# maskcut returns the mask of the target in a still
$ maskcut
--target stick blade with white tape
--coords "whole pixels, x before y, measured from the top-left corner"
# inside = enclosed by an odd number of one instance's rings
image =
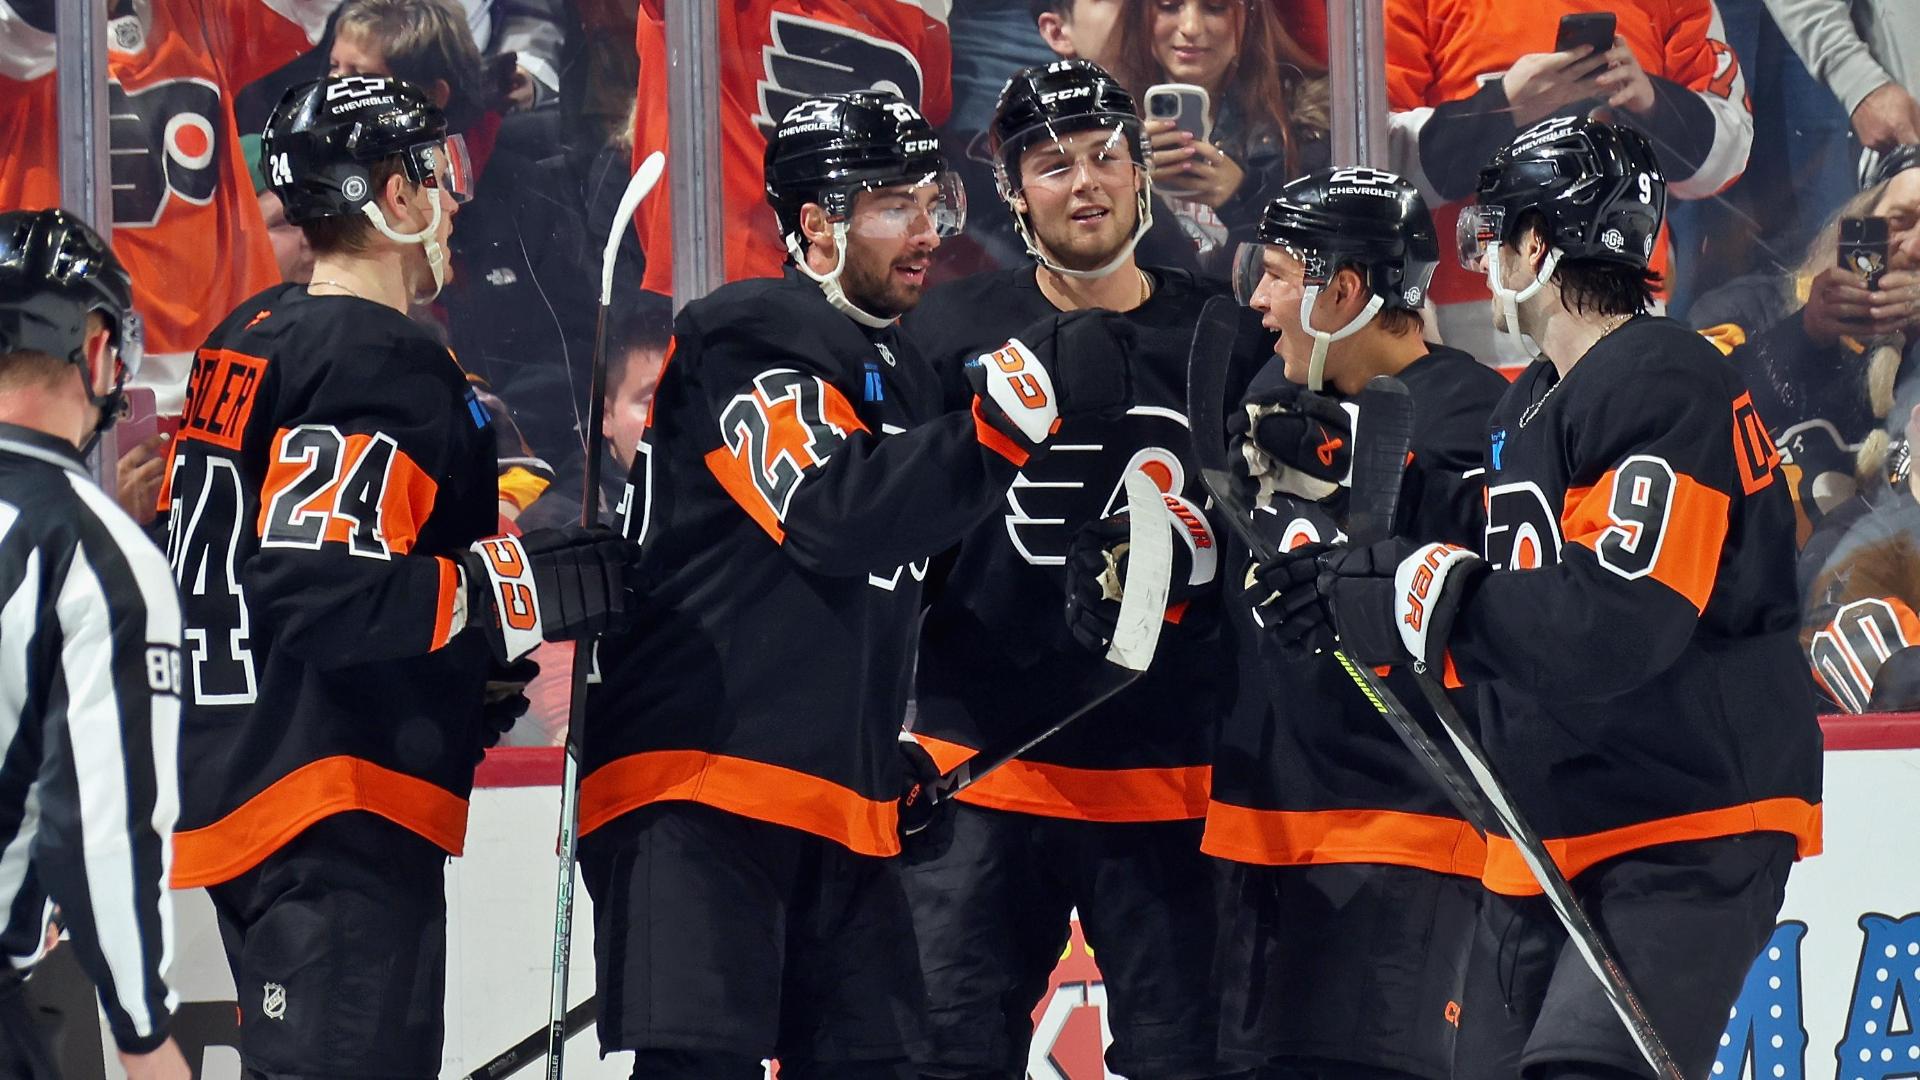
[[[1088,682],[1085,701],[1045,727],[980,750],[944,774],[926,797],[913,800],[902,810],[903,832],[912,835],[931,821],[935,807],[1050,738],[1126,688],[1144,673],[1154,657],[1163,627],[1173,565],[1172,530],[1176,524],[1157,485],[1143,472],[1134,470],[1123,479],[1128,502],[1129,528],[1127,565],[1114,637],[1097,674]]]

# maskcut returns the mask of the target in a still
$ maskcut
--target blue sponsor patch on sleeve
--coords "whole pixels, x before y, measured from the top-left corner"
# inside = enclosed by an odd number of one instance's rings
[[[491,415],[489,409],[480,399],[476,391],[470,386],[466,389],[465,398],[469,413],[475,424],[476,428],[485,429],[491,422]]]

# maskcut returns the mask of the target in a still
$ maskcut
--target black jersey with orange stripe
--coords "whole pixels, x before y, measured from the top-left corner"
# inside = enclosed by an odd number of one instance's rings
[[[784,278],[733,282],[683,309],[624,502],[624,528],[641,541],[650,597],[631,631],[601,642],[584,738],[581,835],[652,802],[683,799],[815,833],[865,855],[897,853],[897,799],[907,781],[895,745],[903,722],[915,624],[928,564],[997,506],[1024,453],[964,408],[948,409],[917,353],[894,328],[866,329],[830,306],[819,288],[790,269]]]
[[[947,769],[982,747],[1045,728],[1084,704],[1105,662],[1074,641],[1063,618],[1066,553],[1082,524],[1125,510],[1124,475],[1137,468],[1156,479],[1175,514],[1201,532],[1191,579],[1177,587],[1200,594],[1169,614],[1151,668],[1141,678],[1070,726],[967,789],[961,800],[999,810],[1100,821],[1184,820],[1204,814],[1213,727],[1231,693],[1235,673],[1220,639],[1218,554],[1197,469],[1192,465],[1185,399],[1187,356],[1202,305],[1226,286],[1179,271],[1155,269],[1151,296],[1124,316],[1137,337],[1130,355],[1132,402],[1122,417],[1079,417],[1062,423],[1045,456],[1023,467],[996,513],[967,534],[924,620],[917,672],[914,732]],[[971,276],[934,290],[903,325],[946,386],[964,385],[962,366],[983,347],[1059,310],[1040,290],[1033,266]],[[1264,360],[1269,339],[1249,316],[1236,354],[1222,360],[1243,369],[1242,384]]]
[[[182,425],[170,455],[159,507],[168,515],[169,559],[183,595],[186,689],[181,745],[182,805],[173,881],[184,888],[230,880],[325,815],[358,809],[383,815],[457,854],[463,842],[468,794],[483,735],[480,708],[488,651],[477,634],[458,633],[458,553],[494,530],[497,514],[493,433],[488,415],[447,350],[399,311],[353,296],[312,296],[302,285],[279,285],[249,299],[218,325],[195,357]]]
[[[1797,643],[1793,512],[1777,451],[1739,375],[1710,344],[1682,323],[1643,315],[1606,335],[1560,379],[1550,361],[1536,361],[1515,381],[1490,420],[1484,552],[1493,569],[1464,601],[1448,645],[1450,665],[1468,685],[1484,686],[1481,719],[1485,749],[1569,876],[1613,856],[1658,843],[1758,831],[1789,832],[1806,856],[1820,845],[1821,739],[1811,681]],[[1536,892],[1510,842],[1492,841],[1484,881],[1501,892]]]
[[[1235,587],[1229,604],[1229,635],[1243,675],[1231,708],[1221,726],[1202,850],[1231,861],[1265,865],[1304,865],[1335,862],[1396,865],[1478,877],[1486,848],[1331,655],[1289,658],[1251,620],[1251,609]],[[1436,345],[1398,374],[1414,402],[1412,452],[1424,478],[1449,477],[1453,484],[1428,483],[1427,490],[1453,489],[1482,466],[1486,422],[1508,385],[1501,376],[1463,351]],[[1264,507],[1255,513],[1255,526],[1281,550],[1337,539],[1339,527],[1321,506],[1296,500],[1283,510]],[[1408,495],[1408,511],[1398,521],[1398,535],[1421,541],[1478,542],[1456,507]],[[1411,674],[1395,669],[1387,682],[1423,721],[1429,719]],[[1238,548],[1227,561],[1227,582],[1244,581],[1249,556]],[[1472,692],[1455,691],[1454,701],[1472,714]],[[1252,393],[1278,374],[1277,366],[1257,376]]]

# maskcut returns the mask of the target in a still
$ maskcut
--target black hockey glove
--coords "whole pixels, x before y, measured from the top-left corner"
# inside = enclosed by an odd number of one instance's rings
[[[903,855],[909,863],[923,862],[939,857],[951,843],[953,807],[950,800],[933,800],[930,796],[942,777],[940,769],[928,751],[911,734],[902,731],[898,740],[898,748],[906,775],[906,788],[899,800],[899,826],[903,842]]]
[[[1334,549],[1323,543],[1309,543],[1283,553],[1268,561],[1249,565],[1244,590],[1254,623],[1268,632],[1270,639],[1289,655],[1301,656],[1319,653],[1333,647],[1332,614],[1318,588],[1322,559]]]
[[[523,657],[542,641],[580,640],[625,626],[631,617],[638,585],[638,547],[604,526],[537,529],[521,537],[495,536],[477,542],[460,556],[467,583],[467,621],[482,632],[497,662],[504,664]]]
[[[1131,324],[1122,316],[1101,309],[1046,316],[997,349],[967,362],[966,373],[976,396],[977,414],[995,430],[1029,453],[1045,442],[1061,420],[1122,410],[1130,402],[1130,354],[1135,339]]]
[[[1417,544],[1395,538],[1368,546],[1325,549],[1314,559],[1318,572],[1309,583],[1302,548],[1256,567],[1253,573],[1267,602],[1255,609],[1257,619],[1272,630],[1283,647],[1299,653],[1326,648],[1325,629],[1330,622],[1336,646],[1354,661],[1370,665],[1399,664],[1417,658],[1438,672],[1444,667],[1447,641],[1461,606],[1488,569],[1484,561],[1462,547],[1439,543]]]
[[[540,666],[530,658],[522,658],[509,664],[492,667],[484,687],[482,711],[483,728],[481,748],[483,752],[497,745],[503,737],[527,711],[530,704],[525,692],[528,685],[540,672]]]
[[[1077,530],[1066,558],[1066,622],[1075,640],[1090,651],[1104,654],[1115,633],[1127,570],[1127,552],[1130,536],[1130,516],[1125,512],[1089,522]],[[1169,610],[1198,597],[1216,577],[1217,551],[1205,520],[1190,512],[1170,515],[1176,531],[1168,595]]]
[[[1248,398],[1227,418],[1231,459],[1237,479],[1248,485],[1258,498],[1275,490],[1318,501],[1351,483],[1353,434],[1357,412],[1354,406],[1286,382]]]

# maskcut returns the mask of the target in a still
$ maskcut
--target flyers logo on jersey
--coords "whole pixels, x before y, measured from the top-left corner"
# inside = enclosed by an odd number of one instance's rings
[[[222,147],[220,91],[213,83],[200,79],[182,78],[162,81],[129,93],[116,82],[109,82],[110,143],[114,226],[143,229],[157,224],[169,199],[178,197],[196,205],[210,204],[217,190]]]
[[[869,89],[894,93],[915,107],[922,103],[923,76],[919,63],[904,46],[835,23],[818,21],[783,12],[773,12],[769,22],[771,44],[763,50],[764,68],[756,89],[759,108],[753,119],[764,135],[771,135],[776,121],[802,102],[827,94]]]

